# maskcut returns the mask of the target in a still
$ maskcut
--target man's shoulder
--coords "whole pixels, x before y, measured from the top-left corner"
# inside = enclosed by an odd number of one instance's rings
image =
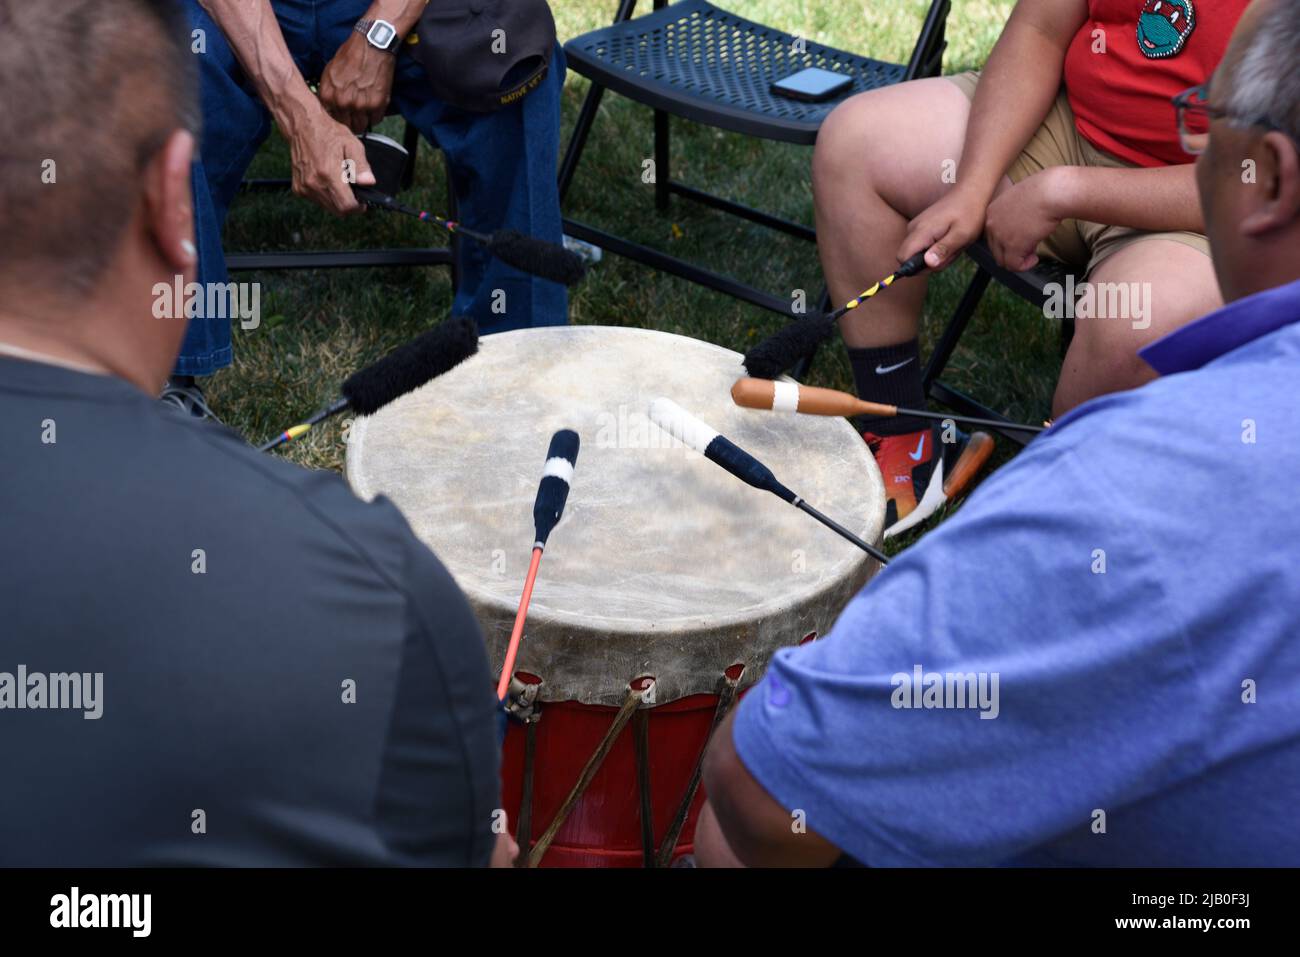
[[[1259,543],[1279,537],[1300,541],[1300,516],[1288,499],[1300,466],[1300,449],[1288,411],[1295,368],[1277,360],[1278,343],[1260,342],[1191,372],[1162,377],[1136,389],[1095,399],[1067,414],[981,487],[954,518],[970,523],[978,538],[1006,522],[1031,523],[1045,542],[1065,535],[1106,532],[1141,547],[1153,562],[1185,563],[1189,554],[1204,554],[1211,540],[1218,555],[1238,555],[1256,562]]]
[[[365,561],[384,577],[399,583],[406,561],[425,552],[397,508],[383,496],[368,502],[357,497],[337,472],[302,468],[274,454],[257,451],[230,429],[176,418],[163,426],[163,431],[175,431],[175,446],[169,451],[177,479],[192,488],[196,502],[206,502],[216,523],[232,517],[249,530],[269,539],[279,536],[286,545],[298,538],[328,538]]]
[[[1283,499],[1300,467],[1300,449],[1285,413],[1286,370],[1272,361],[1254,361],[1243,355],[1196,371],[1157,379],[1139,388],[1094,399],[1068,413],[977,488],[960,510],[903,557],[946,562],[945,547],[960,542],[962,553],[1004,549],[1013,541],[1019,549],[1037,551],[1035,569],[1047,577],[1057,561],[1074,561],[1063,543],[1106,538],[1157,564],[1185,560],[1184,548],[1203,550],[1211,533],[1220,547],[1246,553],[1267,529],[1280,530],[1292,524],[1300,538],[1300,516]]]

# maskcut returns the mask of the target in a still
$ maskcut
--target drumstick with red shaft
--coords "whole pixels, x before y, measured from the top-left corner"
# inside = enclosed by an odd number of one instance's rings
[[[752,378],[743,378],[736,381],[730,392],[737,405],[747,408],[827,416],[841,416],[866,415],[874,417],[912,416],[941,422],[947,420],[974,426],[984,426],[1030,432],[1041,432],[1045,427],[1010,423],[993,419],[972,417],[896,406],[863,400],[849,393],[825,388],[805,386],[794,382]]]
[[[497,689],[498,700],[504,701],[509,686],[522,637],[524,625],[541,558],[549,535],[561,518],[574,474],[580,443],[578,433],[568,428],[556,432],[552,438],[534,506],[535,538],[531,560]]]
[[[736,477],[753,487],[768,491],[810,515],[827,527],[866,552],[883,566],[888,564],[888,558],[879,550],[813,507],[777,480],[769,468],[721,434],[687,412],[670,399],[660,397],[651,404],[650,417],[664,431],[691,447]]]

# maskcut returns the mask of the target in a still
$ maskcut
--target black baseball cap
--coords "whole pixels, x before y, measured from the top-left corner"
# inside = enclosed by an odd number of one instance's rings
[[[556,38],[555,22],[546,0],[429,0],[416,28],[417,41],[411,46],[411,54],[421,63],[438,98],[456,107],[475,112],[490,112],[515,103],[540,84],[550,66]]]

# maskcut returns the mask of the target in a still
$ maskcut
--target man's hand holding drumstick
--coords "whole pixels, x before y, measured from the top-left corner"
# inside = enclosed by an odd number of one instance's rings
[[[328,64],[321,79],[319,100],[310,90],[290,54],[269,0],[200,0],[204,8],[220,26],[244,70],[289,143],[292,162],[293,192],[340,216],[362,210],[352,191],[352,182],[366,187],[376,182],[356,134],[383,118],[388,107],[397,57],[375,48],[358,32],[347,40]],[[424,6],[424,0],[375,0],[365,17],[391,22],[401,38],[412,30]]]

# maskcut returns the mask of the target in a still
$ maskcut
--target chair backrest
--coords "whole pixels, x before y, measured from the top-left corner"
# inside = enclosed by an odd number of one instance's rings
[[[946,47],[946,23],[951,7],[950,0],[932,0],[908,64],[905,79],[909,80],[941,75],[942,70],[942,60]]]
[[[951,0],[932,0],[909,61],[905,76],[906,80],[936,76],[942,74],[942,60],[946,47],[946,21],[951,9]],[[669,0],[654,0],[653,9],[658,10],[668,5]]]

